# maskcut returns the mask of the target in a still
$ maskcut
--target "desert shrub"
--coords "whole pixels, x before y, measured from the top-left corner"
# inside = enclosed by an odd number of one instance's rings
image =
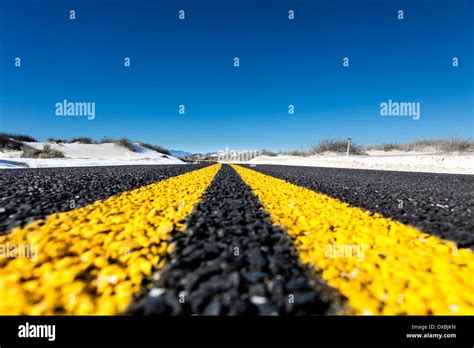
[[[8,138],[13,139],[17,141],[24,142],[36,142],[38,141],[34,138],[30,136],[22,134],[6,133],[0,133],[0,137],[1,136]]]
[[[408,142],[403,144],[391,143],[387,143],[379,145],[371,146],[367,146],[367,150],[379,150],[388,151],[392,150],[411,151],[421,151],[431,150],[443,152],[474,152],[474,141],[466,139],[453,138],[451,139],[425,139]]]
[[[406,143],[401,145],[401,149],[405,151],[422,151],[430,147],[433,148],[434,146],[434,148],[438,147],[439,143],[439,140],[416,140],[418,141],[414,141]]]
[[[171,155],[170,151],[167,149],[163,147],[156,145],[154,145],[146,143],[140,142],[139,144],[144,147],[158,152],[162,153],[166,155]]]
[[[94,144],[94,142],[91,138],[87,137],[78,137],[71,139],[71,143],[89,144]]]
[[[470,140],[462,139],[453,139],[442,142],[440,145],[440,149],[441,151],[450,152],[473,152],[474,150],[474,142]]]
[[[289,151],[283,151],[280,153],[284,155],[297,156],[307,156],[310,154],[306,151],[296,150],[291,150]]]
[[[312,146],[310,152],[313,154],[320,154],[325,152],[329,152],[340,153],[342,154],[347,152],[347,140],[335,139],[325,139]],[[352,140],[350,147],[350,154],[355,155],[359,155],[363,154],[363,150],[361,146]]]
[[[29,146],[24,145],[22,148],[23,153],[22,156],[24,158],[65,158],[64,154],[60,151],[53,149],[49,144],[45,144],[41,150],[36,149]]]
[[[58,144],[62,144],[67,143],[69,142],[65,139],[61,139],[50,137],[47,140],[47,142],[55,143]]]
[[[133,143],[127,138],[122,138],[116,141],[115,142],[116,145],[123,147],[129,150],[134,152],[136,149]]]
[[[11,138],[2,133],[1,135],[0,133],[0,149],[5,150],[21,150],[23,145],[21,142]]]
[[[278,155],[277,153],[264,149],[262,149],[259,154],[260,155],[270,156],[274,157]]]
[[[38,152],[35,157],[40,158],[63,158],[65,157],[63,152],[53,149],[49,144],[45,144],[43,147],[43,149]]]
[[[398,144],[392,143],[385,143],[378,146],[374,147],[374,149],[384,151],[386,152],[394,150],[400,150],[401,148],[402,147]]]
[[[21,148],[21,149],[23,152],[21,157],[26,158],[36,158],[37,156],[40,152],[40,150],[38,150],[29,146],[25,145],[24,144]]]
[[[444,152],[465,152],[474,151],[474,143],[472,140],[464,139],[453,138],[451,139],[426,139],[409,142],[405,144],[401,145],[401,149],[405,151],[423,151],[429,149],[433,149],[437,151]]]

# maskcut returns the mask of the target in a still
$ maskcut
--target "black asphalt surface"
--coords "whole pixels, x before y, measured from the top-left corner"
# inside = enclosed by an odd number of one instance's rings
[[[27,169],[13,169],[0,170],[0,234],[7,232],[13,227],[22,226],[30,222],[56,212],[62,212],[86,205],[100,199],[104,199],[116,194],[133,189],[191,171],[205,167],[207,165],[161,165],[157,166],[121,166],[99,167],[53,168]]]
[[[171,261],[158,273],[153,276],[153,282],[144,284],[144,289],[130,308],[131,314],[160,315],[166,314],[181,315],[235,315],[258,314],[264,315],[307,314],[331,314],[341,310],[344,302],[336,291],[332,290],[322,280],[309,277],[309,271],[301,266],[298,261],[298,255],[289,236],[282,230],[272,225],[267,214],[249,188],[243,182],[235,171],[228,166],[224,165],[205,194],[204,200],[189,217],[186,233],[175,231],[172,239],[175,249],[171,256]]]
[[[426,232],[454,242],[460,247],[474,248],[474,175],[461,175],[384,171],[293,166],[257,165],[249,168],[318,192],[370,211],[379,213],[384,216],[416,227]]]
[[[286,232],[271,223],[271,219],[251,190],[230,166],[224,164],[203,196],[205,197],[188,218],[186,232],[173,231],[170,238],[174,248],[164,268],[143,282],[141,291],[136,294],[128,312],[134,315],[245,315],[336,314],[345,312],[347,302],[337,291],[329,287],[321,278],[311,275],[311,270],[300,264],[298,254],[291,239]],[[424,231],[456,242],[459,247],[474,247],[473,202],[474,176],[305,167],[258,165],[249,168],[341,200],[348,203],[419,228]],[[168,166],[136,166],[0,170],[0,231],[6,232],[15,226],[19,226],[53,213],[73,209],[116,194],[201,168],[207,165],[172,165]],[[74,208],[69,204],[74,200]]]

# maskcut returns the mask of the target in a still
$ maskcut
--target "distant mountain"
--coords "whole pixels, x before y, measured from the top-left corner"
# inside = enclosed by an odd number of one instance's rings
[[[192,153],[180,150],[170,150],[171,156],[176,157],[181,157],[192,156]]]

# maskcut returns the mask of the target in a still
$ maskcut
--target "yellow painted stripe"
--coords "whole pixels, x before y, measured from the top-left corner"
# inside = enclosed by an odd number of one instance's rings
[[[330,285],[346,296],[354,314],[398,314],[421,315],[428,314],[443,315],[456,314],[463,315],[474,314],[474,254],[468,249],[457,249],[454,243],[440,239],[403,224],[349,205],[338,200],[240,166],[233,166],[245,182],[249,185],[271,215],[275,223],[286,229],[293,238],[303,263],[314,267],[314,272],[321,275]]]
[[[0,314],[26,314],[30,315],[51,314],[111,314],[123,312],[132,300],[132,295],[139,290],[142,279],[163,266],[170,250],[169,235],[174,228],[181,230],[185,229],[185,219],[199,201],[221,166],[214,165],[120,194],[75,210],[51,215],[45,220],[36,221],[23,228],[16,228],[8,235],[0,237],[0,244],[4,250],[8,249],[10,254],[0,258]],[[27,250],[33,257],[23,257]],[[15,258],[10,258],[15,251]]]

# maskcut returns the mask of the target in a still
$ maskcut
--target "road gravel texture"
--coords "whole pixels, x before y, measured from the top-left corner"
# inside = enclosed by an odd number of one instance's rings
[[[104,199],[116,194],[120,193],[204,167],[206,165],[170,165],[150,166],[141,166],[91,167],[63,168],[21,169],[13,169],[0,170],[0,234],[7,232],[14,227],[23,226],[30,222],[45,217],[50,214],[69,210],[84,206],[100,199]]]
[[[265,165],[248,166],[254,170],[327,195],[353,205],[418,228],[425,232],[453,241],[460,247],[474,248],[474,217],[472,212],[474,205],[474,175],[460,175],[402,172],[310,167]]]
[[[71,314],[76,315],[110,315],[124,312],[140,288],[143,278],[151,277],[152,273],[162,268],[165,263],[169,248],[169,233],[175,230],[183,231],[187,217],[201,200],[206,190],[219,170],[219,166],[215,165],[180,175],[100,200],[81,208],[54,214],[21,228],[14,229],[11,233],[0,236],[0,314],[29,315]]]
[[[342,312],[345,302],[336,291],[330,288],[320,279],[310,277],[307,271],[299,262],[297,253],[289,236],[282,230],[272,225],[267,214],[249,188],[243,182],[235,171],[228,166],[223,166],[206,193],[203,200],[189,217],[186,232],[177,232],[172,243],[176,246],[170,261],[160,273],[153,276],[153,282],[146,285],[144,290],[130,309],[132,314],[159,315],[167,314],[180,315],[198,314],[203,315],[245,315],[249,314],[270,315],[301,314],[328,314]]]
[[[252,315],[333,314],[434,314],[473,313],[471,274],[474,269],[474,260],[471,249],[474,244],[474,226],[472,217],[474,176],[264,165],[251,166],[251,171],[240,166],[169,165],[165,166],[144,166],[0,170],[0,235],[0,245],[37,246],[37,262],[27,258],[0,258],[0,287],[7,295],[0,298],[0,314],[113,314],[156,315]],[[326,252],[341,247],[361,247],[340,255]],[[75,296],[71,303],[67,294]]]

